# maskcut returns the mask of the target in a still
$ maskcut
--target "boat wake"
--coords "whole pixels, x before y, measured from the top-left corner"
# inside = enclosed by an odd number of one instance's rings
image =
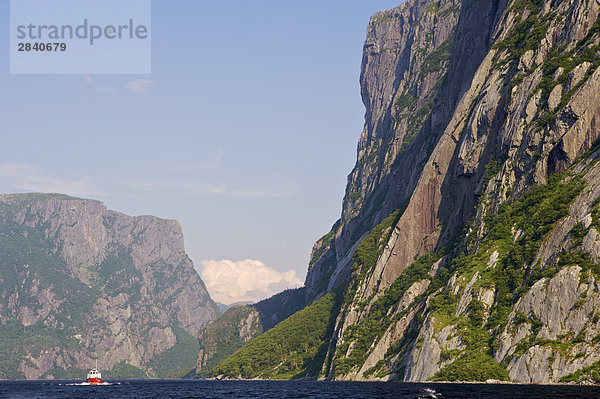
[[[61,384],[59,385],[72,386],[100,386],[117,385],[121,385],[121,383],[112,383],[108,382],[96,383],[80,382],[82,383],[77,383]]]
[[[441,394],[437,392],[433,389],[429,388],[425,388],[423,391],[423,394],[418,396],[417,398],[420,399],[437,399],[441,397]]]

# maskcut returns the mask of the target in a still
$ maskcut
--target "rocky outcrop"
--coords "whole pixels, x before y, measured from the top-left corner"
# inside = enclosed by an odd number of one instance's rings
[[[109,370],[121,361],[150,375],[166,375],[160,359],[190,341],[206,323],[215,318],[217,309],[184,249],[183,235],[179,223],[150,216],[132,217],[109,210],[99,201],[78,199],[59,195],[17,194],[0,196],[0,246],[2,266],[0,270],[0,331],[6,336],[21,330],[21,337],[2,349],[19,353],[13,360],[4,359],[2,378],[48,378],[68,376],[82,377],[68,374],[87,369],[97,361],[103,370]]]
[[[496,355],[497,359],[508,363],[507,367],[512,381],[523,383],[547,383],[557,381],[561,378],[575,372],[600,360],[600,348],[594,339],[600,332],[600,325],[589,316],[599,312],[598,286],[594,276],[588,276],[588,280],[583,280],[580,266],[571,266],[560,271],[554,278],[539,280],[515,306],[511,315],[513,322],[508,325],[502,335],[499,350]],[[515,316],[517,312],[521,312],[529,317],[541,321],[542,327],[534,334],[531,321],[516,320]],[[538,343],[527,348],[525,353],[515,353],[519,343],[531,337]]]
[[[543,383],[554,382],[600,360],[600,347],[596,338],[600,333],[600,325],[595,315],[600,313],[600,297],[597,280],[599,276],[591,269],[584,270],[576,264],[561,269],[551,278],[543,278],[537,281],[514,306],[508,318],[510,321],[504,329],[499,340],[499,348],[495,355],[497,360],[506,363],[511,379],[516,382],[526,382]],[[584,244],[583,238],[579,244],[573,240],[577,224],[588,231],[582,233],[588,243],[597,235],[591,215],[600,197],[600,165],[596,164],[588,168],[583,164],[575,169],[585,173],[586,186],[570,206],[569,215],[560,221],[546,237],[536,255],[534,262],[538,264],[553,265],[562,252],[581,251],[585,254],[591,254],[589,244]],[[520,343],[523,348],[523,341],[529,339],[532,343],[523,354],[517,352]],[[590,264],[598,264],[598,259],[590,259]],[[518,318],[517,314],[525,315],[527,318]]]
[[[599,1],[423,1],[410,0],[395,9],[375,14],[369,25],[363,60],[362,93],[367,112],[364,131],[359,141],[356,167],[349,177],[341,219],[315,247],[306,283],[310,298],[347,285],[347,298],[338,317],[329,354],[334,360],[323,375],[336,379],[386,378],[413,381],[434,378],[507,378],[522,382],[552,382],[596,362],[598,351],[591,336],[582,336],[582,327],[595,331],[592,305],[580,305],[594,297],[589,284],[595,285],[594,265],[599,261],[598,227],[594,225],[594,210],[597,203],[595,155],[586,154],[600,135],[600,106],[596,99],[600,77]],[[424,266],[414,261],[432,253],[446,254],[445,266],[433,274],[430,284],[386,330],[373,329],[374,318],[388,326],[381,312],[382,303],[395,309],[400,298],[395,293]],[[365,255],[355,256],[380,222],[398,208],[399,216],[372,264],[362,263]],[[516,204],[537,213],[528,225],[518,218],[506,233],[512,237],[500,245],[489,224],[499,212],[523,212]],[[544,190],[530,188],[548,184],[565,191],[560,201],[573,201],[568,209],[553,212],[531,198]],[[515,294],[505,292],[490,276],[507,280]],[[455,364],[481,366],[468,377]],[[389,332],[401,321],[407,327],[393,339]],[[574,271],[585,262],[585,278]],[[586,186],[580,195],[575,195],[580,180]],[[581,312],[569,311],[574,305],[583,306]],[[370,346],[363,341],[367,335],[374,340]],[[577,343],[566,351],[559,351],[571,342]],[[438,59],[437,68],[431,68],[431,59]],[[523,313],[534,321],[522,322]],[[530,231],[529,225],[538,226],[537,232]],[[533,242],[525,248],[524,239]]]

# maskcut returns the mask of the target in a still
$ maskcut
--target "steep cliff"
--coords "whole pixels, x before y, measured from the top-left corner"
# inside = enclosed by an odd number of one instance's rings
[[[335,223],[331,231],[315,244],[311,258],[306,282],[309,298],[315,298],[348,281],[352,255],[356,245],[372,228],[397,209],[406,205],[419,179],[420,171],[434,148],[449,116],[448,106],[442,106],[440,93],[452,84],[446,76],[450,64],[451,48],[458,21],[460,1],[433,2],[422,0],[407,2],[395,9],[375,14],[369,23],[364,50],[361,78],[362,96],[366,109],[365,126],[358,143],[357,164],[348,178],[341,219]]]
[[[368,248],[374,261],[367,262],[354,252],[350,288],[338,321],[331,349],[332,365],[322,371],[329,377],[341,379],[388,378],[411,381],[432,379],[509,379],[513,381],[540,382],[556,381],[569,373],[596,361],[594,337],[579,338],[589,353],[564,352],[594,314],[586,313],[574,330],[563,320],[541,317],[545,306],[571,308],[566,297],[541,296],[541,284],[563,284],[568,275],[577,288],[583,261],[572,254],[582,253],[588,265],[580,284],[594,278],[594,260],[581,245],[565,245],[572,227],[590,212],[597,193],[588,194],[596,170],[592,158],[584,160],[587,169],[572,169],[569,175],[557,175],[590,149],[600,133],[596,123],[600,110],[595,99],[598,83],[598,14],[600,6],[597,1],[503,1],[481,2],[462,0],[446,78],[452,81],[438,92],[440,114],[451,115],[426,163],[418,171],[419,177],[406,207],[402,207],[384,239]],[[536,288],[538,302],[528,308],[528,290]],[[553,323],[563,323],[560,334],[548,335]],[[585,186],[586,201],[576,196],[581,188],[574,183],[575,179]],[[516,323],[513,318],[520,311],[531,321]],[[562,223],[574,217],[568,229]],[[381,323],[380,328],[371,328],[372,323]]]
[[[97,360],[107,377],[128,376],[165,376],[185,368],[194,368],[197,351],[196,333],[217,315],[217,309],[184,250],[182,230],[178,223],[150,216],[132,217],[109,210],[100,202],[57,195],[29,194],[0,195],[0,359],[0,378],[44,378],[81,377]]]
[[[341,218],[313,248],[306,284],[309,304],[330,291],[344,294],[321,369],[320,378],[338,379],[427,380],[509,380],[519,382],[546,382],[593,379],[600,367],[598,300],[599,177],[598,148],[600,104],[596,99],[600,82],[600,0],[410,0],[394,9],[374,14],[368,26],[360,81],[366,110],[365,127],[359,141],[357,163],[349,177]]]

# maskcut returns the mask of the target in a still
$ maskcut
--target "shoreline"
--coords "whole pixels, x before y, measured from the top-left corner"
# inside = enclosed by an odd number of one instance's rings
[[[306,379],[287,380],[265,379],[256,378],[252,379],[230,378],[187,378],[185,379],[150,378],[146,379],[117,379],[111,380],[116,382],[129,381],[168,381],[172,382],[179,381],[183,382],[186,381],[216,381],[263,382],[316,382],[339,383],[394,383],[407,384],[430,385],[446,385],[450,384],[457,385],[510,385],[533,386],[600,386],[600,384],[588,383],[576,383],[572,382],[566,383],[557,382],[539,383],[525,383],[495,380],[481,381],[388,381],[364,380],[360,381],[356,380],[328,380]],[[82,381],[78,379],[0,379],[0,383],[13,382],[61,382],[65,381],[72,382]]]
[[[194,380],[219,381],[277,381],[281,382],[286,381],[303,381],[324,382],[343,383],[347,382],[362,383],[391,383],[414,384],[458,384],[481,385],[520,385],[527,386],[531,385],[544,386],[600,386],[600,384],[588,383],[563,382],[531,383],[527,383],[497,380],[477,381],[392,381],[370,380],[329,380],[307,379],[285,380],[267,379],[255,378],[251,379],[233,378],[226,377],[228,378],[205,378],[191,379]]]

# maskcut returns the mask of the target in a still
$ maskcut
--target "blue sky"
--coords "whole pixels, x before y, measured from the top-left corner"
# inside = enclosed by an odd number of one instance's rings
[[[201,273],[204,265],[218,267],[223,260],[251,272],[257,261],[275,274],[292,270],[303,281],[312,245],[339,217],[346,179],[355,162],[357,141],[363,125],[364,109],[360,98],[359,77],[363,43],[369,17],[376,11],[397,6],[401,0],[260,0],[252,1],[156,0],[152,1],[152,75],[34,75],[9,75],[9,0],[0,0],[0,14],[3,19],[0,49],[6,56],[0,67],[0,117],[0,193],[37,191],[60,192],[104,201],[109,208],[133,215],[150,214],[182,222],[187,250]],[[280,286],[295,279],[289,277],[270,287]]]

